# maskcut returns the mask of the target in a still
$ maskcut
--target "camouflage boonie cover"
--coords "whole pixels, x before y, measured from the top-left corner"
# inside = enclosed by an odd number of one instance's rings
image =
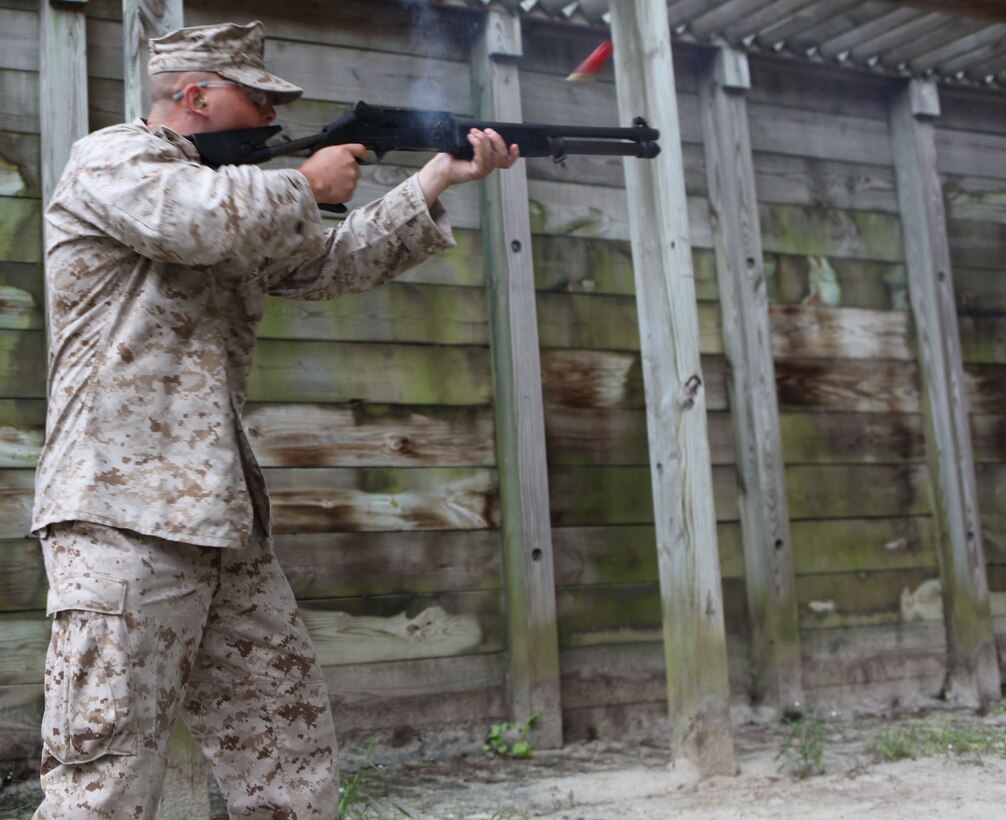
[[[163,127],[152,132],[139,120],[97,132],[78,142],[46,213],[46,271],[52,336],[46,442],[38,466],[32,530],[63,520],[83,520],[201,546],[240,546],[250,537],[255,508],[268,531],[270,518],[264,483],[240,422],[258,326],[267,294],[303,299],[328,299],[378,286],[426,258],[454,244],[445,213],[439,205],[429,210],[414,176],[376,202],[353,211],[339,229],[324,230],[307,181],[298,171],[232,165],[215,171],[200,164],[192,142]]]

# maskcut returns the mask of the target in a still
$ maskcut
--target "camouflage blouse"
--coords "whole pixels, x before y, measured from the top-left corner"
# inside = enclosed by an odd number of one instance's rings
[[[139,120],[97,132],[77,142],[46,213],[46,268],[51,336],[47,436],[37,471],[33,531],[61,520],[82,520],[203,546],[241,546],[250,535],[255,510],[268,529],[270,517],[263,479],[240,422],[259,322],[267,294],[318,301],[372,288],[455,243],[440,203],[429,210],[415,176],[367,207],[354,210],[339,228],[324,230],[308,182],[298,171],[232,165],[215,171],[201,165],[190,141],[163,127],[152,132]]]

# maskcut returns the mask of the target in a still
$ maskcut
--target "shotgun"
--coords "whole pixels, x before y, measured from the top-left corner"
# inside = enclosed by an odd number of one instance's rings
[[[474,155],[466,135],[471,128],[497,130],[508,145],[517,143],[522,157],[550,157],[558,163],[570,155],[605,155],[653,158],[659,153],[659,131],[649,127],[641,117],[634,118],[632,127],[624,128],[479,121],[456,117],[443,111],[372,106],[360,100],[346,116],[327,124],[319,133],[271,146],[265,144],[283,129],[277,125],[190,135],[205,164],[212,166],[263,163],[277,156],[305,151],[309,154],[326,146],[350,143],[361,143],[380,160],[390,151],[446,152],[458,158],[469,159]]]

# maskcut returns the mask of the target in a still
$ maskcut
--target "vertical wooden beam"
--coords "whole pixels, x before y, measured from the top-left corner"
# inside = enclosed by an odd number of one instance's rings
[[[700,104],[725,349],[730,377],[728,381],[738,473],[738,497],[743,538],[748,609],[752,639],[752,696],[784,713],[802,709],[801,658],[792,549],[762,247],[745,93],[751,88],[747,55],[724,45],[713,54],[700,80]]]
[[[40,6],[40,66],[39,77],[42,191],[43,203],[48,202],[69,157],[71,147],[74,142],[88,133],[88,107],[85,18],[86,3],[78,2],[74,3],[43,0]]]
[[[493,175],[482,184],[482,228],[484,240],[496,406],[497,445],[502,524],[511,706],[514,719],[521,722],[540,711],[534,730],[535,743],[544,748],[562,745],[562,730],[554,581],[541,376],[526,169],[521,162],[514,169]],[[522,55],[520,23],[515,15],[490,10],[472,57],[473,95],[480,118],[497,121],[522,121],[520,81],[516,60]]]
[[[934,118],[940,115],[936,83],[912,79],[894,99],[890,113],[899,202],[905,246],[911,306],[915,323],[921,377],[927,458],[939,536],[939,551],[948,654],[948,676],[945,692],[947,699],[960,705],[976,706],[1000,696],[1000,679],[990,607],[956,307],[945,212],[937,163]]]
[[[149,79],[147,75],[148,40],[168,33],[183,25],[183,0],[123,0],[123,36],[125,112],[125,121],[129,122],[137,117],[144,116],[149,108]]]
[[[88,106],[85,14],[86,2],[67,3],[56,0],[42,0],[40,7],[39,79],[42,200],[43,209],[50,199],[69,157],[73,143],[88,133]],[[47,308],[46,315],[47,342],[52,340]],[[45,300],[48,308],[49,292],[45,287]]]
[[[736,770],[730,721],[726,648],[706,412],[706,392],[700,364],[698,323],[680,131],[666,0],[611,3],[610,9],[620,116],[625,124],[639,114],[660,130],[662,152],[654,161],[625,160],[625,167],[647,413],[650,460],[661,591],[672,759],[688,761],[705,774],[732,773]]]

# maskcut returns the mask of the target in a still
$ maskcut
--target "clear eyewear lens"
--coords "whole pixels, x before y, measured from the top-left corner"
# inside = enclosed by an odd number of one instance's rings
[[[192,84],[199,88],[230,87],[237,88],[244,97],[257,107],[262,108],[272,101],[271,96],[268,92],[262,90],[249,87],[236,82],[224,80],[218,81],[203,81]],[[188,85],[171,96],[174,101],[179,101],[184,95],[185,91]]]

